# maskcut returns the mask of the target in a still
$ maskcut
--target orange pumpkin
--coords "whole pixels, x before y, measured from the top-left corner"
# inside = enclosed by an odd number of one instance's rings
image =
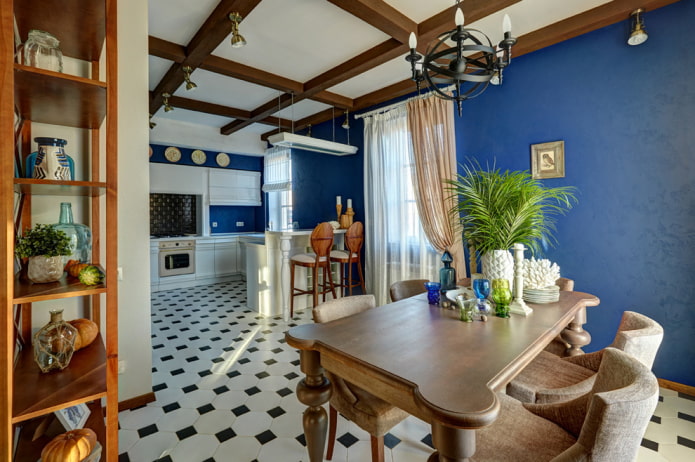
[[[83,269],[90,265],[86,263],[80,263],[79,261],[75,261],[75,263],[69,265],[66,265],[65,269],[70,277],[71,276],[77,278],[82,270]]]
[[[96,323],[88,319],[81,318],[69,321],[69,324],[73,325],[77,330],[77,335],[75,339],[74,352],[89,345],[94,341],[98,333],[98,327]]]
[[[91,452],[95,446],[97,440],[95,432],[88,428],[83,428],[66,432],[57,436],[44,447],[41,453],[42,462],[79,462],[86,458]]]

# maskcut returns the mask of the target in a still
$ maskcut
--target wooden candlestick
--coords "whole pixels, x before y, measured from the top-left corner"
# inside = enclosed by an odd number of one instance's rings
[[[339,222],[340,222],[342,209],[342,204],[336,204],[337,220]]]
[[[347,211],[346,212],[348,224],[347,228],[348,227],[353,224],[353,221],[355,213],[352,207],[348,207]]]

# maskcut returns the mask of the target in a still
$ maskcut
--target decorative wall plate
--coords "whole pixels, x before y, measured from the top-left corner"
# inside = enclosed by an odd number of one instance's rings
[[[181,153],[179,149],[175,147],[167,147],[165,151],[165,157],[168,161],[173,162],[178,162],[181,158]]]
[[[222,167],[226,167],[230,164],[230,160],[229,156],[225,153],[218,153],[216,157],[216,161],[218,165]]]
[[[204,164],[206,161],[206,154],[201,150],[194,150],[191,154],[191,159],[195,164],[200,165]]]
[[[149,146],[149,157],[152,157],[153,153],[153,150],[151,146]]]

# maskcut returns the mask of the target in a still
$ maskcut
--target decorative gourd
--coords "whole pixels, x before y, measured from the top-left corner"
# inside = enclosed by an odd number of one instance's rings
[[[75,339],[74,352],[89,345],[94,341],[98,333],[98,325],[89,319],[79,318],[68,322],[77,329],[77,335]]]
[[[75,263],[70,264],[70,262],[66,265],[65,269],[70,277],[71,276],[77,278],[82,270],[90,265],[86,263],[81,263],[75,260],[69,260]]]
[[[80,462],[89,456],[96,444],[97,440],[95,432],[87,428],[82,429],[72,430],[57,436],[44,447],[41,453],[42,462]]]

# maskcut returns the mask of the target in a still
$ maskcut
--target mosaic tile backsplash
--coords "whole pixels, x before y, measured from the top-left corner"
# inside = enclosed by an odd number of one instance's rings
[[[172,194],[150,193],[150,235],[197,234],[196,223],[197,212],[196,209],[196,195],[190,195]]]

